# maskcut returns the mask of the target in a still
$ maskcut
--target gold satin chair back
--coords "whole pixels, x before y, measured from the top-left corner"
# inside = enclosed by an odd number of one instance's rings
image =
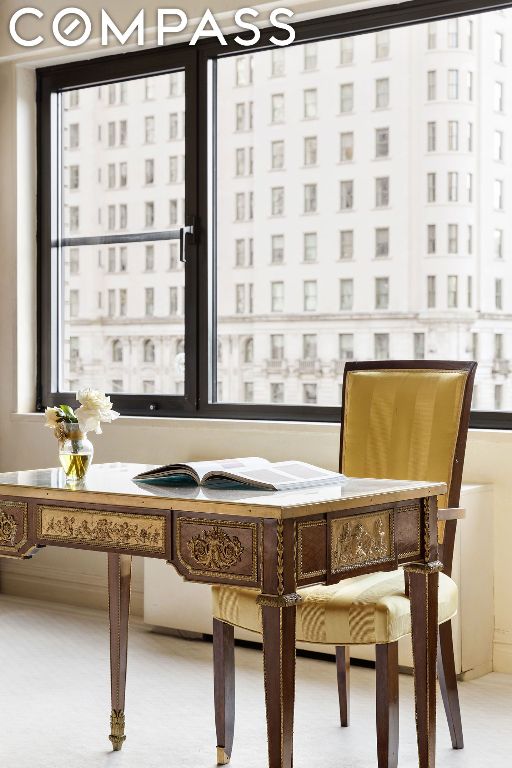
[[[474,362],[408,361],[346,363],[343,387],[343,415],[340,452],[340,470],[347,475],[357,477],[391,478],[445,482],[449,492],[438,500],[441,507],[458,507],[473,382],[476,366]]]

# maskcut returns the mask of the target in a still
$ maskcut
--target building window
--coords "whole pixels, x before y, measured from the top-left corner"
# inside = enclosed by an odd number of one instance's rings
[[[375,309],[389,309],[389,278],[385,277],[383,278],[375,278]]]
[[[243,344],[243,362],[247,364],[253,362],[254,358],[254,342],[253,337],[248,337]]]
[[[285,99],[284,94],[273,94],[271,97],[271,122],[275,124],[284,122],[285,116]]]
[[[143,359],[145,363],[155,363],[155,345],[153,341],[149,339],[146,339],[143,344]]]
[[[354,107],[354,85],[351,83],[348,83],[340,85],[340,112],[345,113],[352,112]]]
[[[378,109],[389,108],[389,78],[380,78],[376,80],[375,87],[375,107]]]
[[[494,60],[496,63],[503,64],[504,62],[504,36],[501,32],[496,32],[494,36]]]
[[[421,332],[415,332],[413,336],[413,356],[415,360],[425,360],[425,333]]]
[[[284,213],[284,187],[274,187],[271,191],[271,214],[274,216],[282,216]]]
[[[127,313],[127,289],[119,289],[119,317],[126,317]]]
[[[303,258],[304,262],[308,263],[312,263],[317,261],[317,233],[305,233],[303,240]]]
[[[149,228],[154,226],[155,220],[155,211],[154,202],[145,202],[145,226]]]
[[[499,259],[503,259],[503,230],[499,229],[494,229],[494,254],[495,258]]]
[[[427,225],[427,254],[436,254],[436,225]]]
[[[354,136],[353,132],[345,132],[340,134],[340,162],[348,162],[354,160]]]
[[[77,318],[79,315],[79,298],[80,294],[77,289],[71,289],[69,292],[69,314],[71,318]]]
[[[448,224],[448,253],[453,254],[458,254],[458,224]]]
[[[377,128],[375,131],[375,155],[377,158],[386,157],[389,155],[389,128]]]
[[[316,311],[317,307],[317,280],[305,280],[303,283],[303,307],[304,311]]]
[[[501,278],[495,278],[495,307],[498,311],[503,309],[503,282]]]
[[[352,259],[354,255],[354,235],[353,230],[341,230],[340,233],[340,259],[345,260]]]
[[[285,149],[284,141],[281,140],[277,141],[273,141],[271,144],[271,166],[273,170],[279,170],[284,168],[284,147]]]
[[[431,172],[427,174],[427,202],[431,203],[436,201],[436,174]]]
[[[498,333],[494,335],[494,360],[503,360],[503,334]]]
[[[342,38],[340,41],[340,65],[344,66],[352,64],[354,59],[354,42],[353,38]]]
[[[145,143],[150,144],[155,142],[155,116],[147,116],[145,119]]]
[[[303,334],[303,344],[302,359],[311,361],[317,359],[317,334]]]
[[[455,69],[448,69],[447,88],[447,93],[448,99],[455,100],[459,98],[459,71]]]
[[[270,356],[271,360],[276,361],[282,361],[284,358],[284,335],[280,334],[271,334],[270,339]]]
[[[503,384],[496,384],[494,387],[494,410],[498,411],[502,410],[503,404]]]
[[[340,181],[340,207],[342,210],[349,209],[353,209],[353,199],[354,185],[353,181]]]
[[[427,100],[431,101],[437,99],[437,80],[436,71],[432,70],[427,72]]]
[[[432,22],[427,24],[427,47],[430,51],[437,47],[437,22]]]
[[[312,405],[317,403],[317,383],[304,383],[303,386],[303,400],[304,404]]]
[[[313,119],[317,117],[317,89],[316,88],[312,89],[305,89],[303,93],[303,117],[306,119]]]
[[[458,277],[455,275],[449,275],[447,279],[447,304],[448,308],[458,308]]]
[[[432,152],[436,150],[436,122],[427,122],[427,151]]]
[[[270,397],[271,403],[275,404],[279,404],[284,403],[284,382],[270,382]]]
[[[151,288],[145,288],[145,316],[154,316],[154,288],[150,287]]]
[[[282,312],[284,308],[284,283],[280,281],[275,282],[271,282],[271,312]]]
[[[304,184],[304,213],[316,213],[317,209],[317,184]]]
[[[79,274],[79,248],[70,248],[69,255],[69,264],[70,274],[75,275]]]
[[[427,276],[427,308],[432,309],[436,307],[436,276],[429,275],[431,276]]]
[[[502,82],[496,81],[494,85],[494,107],[495,111],[499,112],[503,112],[504,108],[504,87]]]
[[[389,333],[374,333],[374,356],[376,360],[388,360],[390,356],[389,345]]]
[[[383,59],[389,57],[390,53],[390,34],[388,30],[383,30],[376,33],[375,36],[375,59]]]
[[[354,359],[354,335],[351,333],[341,333],[338,337],[339,360],[345,361]]]
[[[494,207],[498,210],[502,210],[504,201],[503,198],[503,189],[504,185],[502,180],[494,180]]]
[[[285,75],[285,51],[281,49],[276,50],[272,50],[271,61],[271,73],[272,77],[277,77]]]
[[[448,202],[458,202],[458,172],[448,172]]]
[[[451,151],[457,151],[459,148],[459,125],[458,121],[448,121],[448,149]]]
[[[385,258],[389,256],[389,228],[375,228],[375,258]]]
[[[171,286],[169,289],[169,313],[172,317],[178,315],[179,310],[178,305],[178,288],[175,286]]]
[[[282,264],[284,261],[284,236],[279,234],[277,235],[272,235],[271,240],[271,264]]]
[[[145,245],[145,271],[154,271],[154,265],[155,267],[154,258],[154,245]]]
[[[252,83],[253,59],[249,54],[245,56],[241,56],[236,59],[236,86],[246,86]]]
[[[304,137],[304,166],[312,166],[317,164],[317,137]]]
[[[376,207],[385,207],[389,205],[389,177],[375,178],[375,203]]]
[[[459,19],[451,19],[447,21],[448,29],[448,48],[458,48],[459,44]]]
[[[347,311],[351,311],[353,308],[353,278],[345,278],[340,280],[340,310]]]
[[[497,129],[494,133],[494,161],[503,161],[503,132]]]
[[[472,287],[472,276],[468,274],[467,279],[467,304],[468,308],[472,308],[472,296],[473,292]]]

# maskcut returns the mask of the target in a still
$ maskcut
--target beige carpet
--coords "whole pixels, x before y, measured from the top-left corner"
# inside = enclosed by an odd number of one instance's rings
[[[167,768],[171,767],[214,768],[215,740],[212,697],[211,644],[151,634],[143,625],[135,624],[131,630],[127,695],[127,740],[121,753],[111,753],[108,747],[109,715],[108,640],[106,618],[101,614],[0,597],[0,765],[5,768]],[[297,667],[297,696],[295,738],[295,768],[365,768],[376,765],[374,722],[374,671],[354,667],[352,683],[352,727],[341,730],[337,725],[337,703],[334,663],[299,659]],[[452,752],[442,710],[438,735],[438,767],[443,768],[510,768],[512,747],[512,676],[494,674],[460,685],[467,749]],[[265,768],[266,758],[261,653],[247,649],[237,649],[237,724],[232,768]],[[401,768],[416,768],[415,741],[411,677],[401,676]]]

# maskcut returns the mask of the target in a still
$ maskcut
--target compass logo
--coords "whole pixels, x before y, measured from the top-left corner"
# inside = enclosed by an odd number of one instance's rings
[[[92,32],[92,18],[83,10],[77,7],[66,7],[53,16],[51,28],[53,36],[57,43],[69,48],[79,47],[90,39]],[[101,36],[101,46],[108,46],[114,38],[122,46],[136,39],[137,46],[144,46],[146,35],[146,13],[144,9],[140,10],[124,30],[119,27],[106,10],[102,8],[100,16]],[[152,26],[157,28],[157,44],[161,46],[169,44],[172,35],[186,32],[189,22],[186,12],[178,8],[166,8],[157,10]],[[261,31],[254,22],[259,16],[259,12],[252,8],[241,8],[234,13],[234,22],[238,29],[250,35],[235,36],[235,42],[241,46],[248,47],[255,45],[261,37]],[[15,12],[10,20],[9,27],[11,37],[18,45],[28,48],[37,47],[46,40],[42,34],[29,38],[24,36],[19,30],[20,22],[26,17],[34,17],[40,20],[45,18],[44,12],[34,7],[24,7]],[[295,14],[288,8],[278,8],[271,11],[269,18],[270,25],[282,32],[277,36],[271,35],[270,42],[274,45],[282,47],[291,44],[295,38],[295,32],[292,26],[282,20],[292,18]],[[228,44],[212,11],[208,8],[196,25],[189,44],[194,45],[203,38],[217,38],[221,45]]]

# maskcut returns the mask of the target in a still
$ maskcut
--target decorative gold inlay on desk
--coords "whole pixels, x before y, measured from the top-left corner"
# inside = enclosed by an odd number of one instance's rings
[[[164,516],[143,515],[132,515],[123,513],[96,511],[75,508],[43,506],[38,506],[38,537],[44,540],[134,550],[165,554],[165,526],[166,520]]]
[[[193,559],[200,565],[205,568],[213,570],[223,571],[227,570],[237,563],[241,562],[244,548],[238,537],[229,535],[218,527],[216,526],[212,528],[203,530],[200,534],[194,536],[187,542],[187,546]]]
[[[0,555],[7,557],[18,557],[18,553],[24,548],[27,542],[28,514],[28,507],[26,503],[17,501],[4,500],[0,500]]]
[[[179,571],[184,575],[199,576],[205,578],[211,577],[258,584],[258,546],[259,524],[255,522],[244,522],[224,519],[200,518],[177,515],[173,521],[177,559],[184,570]]]
[[[392,510],[385,511],[372,514],[338,518],[331,521],[331,572],[338,572],[354,566],[373,563],[388,560],[393,556]]]
[[[17,524],[15,518],[3,511],[0,511],[0,544],[9,546],[13,546],[15,541],[17,530]]]

